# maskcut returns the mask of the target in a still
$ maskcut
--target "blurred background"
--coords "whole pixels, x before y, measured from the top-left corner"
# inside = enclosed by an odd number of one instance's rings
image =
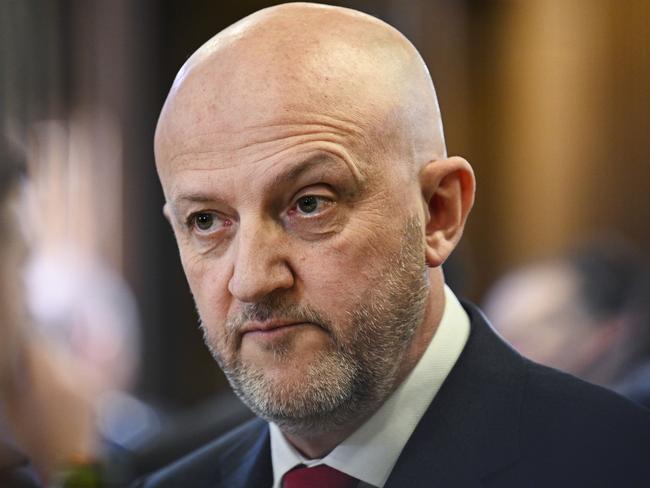
[[[199,405],[227,386],[223,376],[203,345],[193,304],[180,264],[172,233],[162,215],[163,198],[154,167],[152,143],[157,116],[176,72],[191,53],[216,32],[255,10],[280,2],[259,1],[71,0],[3,0],[0,4],[0,131],[26,156],[32,181],[34,214],[23,224],[38,237],[28,271],[30,307],[47,334],[60,335],[74,354],[86,354],[99,371],[119,371],[116,378],[104,379],[162,411],[177,414]],[[465,156],[475,168],[478,184],[477,200],[462,244],[449,264],[449,277],[457,293],[478,303],[485,302],[495,282],[520,267],[563,256],[594,240],[614,242],[643,264],[649,251],[650,138],[647,133],[650,104],[650,2],[643,0],[501,0],[360,0],[330,3],[358,9],[387,21],[405,34],[421,52],[430,69],[441,104],[449,153]],[[532,295],[542,299],[562,290],[558,282]]]

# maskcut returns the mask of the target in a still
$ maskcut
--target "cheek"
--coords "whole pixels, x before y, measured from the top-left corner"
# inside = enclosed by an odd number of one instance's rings
[[[228,305],[228,297],[226,273],[224,271],[224,265],[220,266],[218,260],[198,255],[188,255],[181,252],[181,261],[193,296],[202,319],[206,326],[213,326],[215,321],[220,322],[224,321]]]
[[[375,286],[379,276],[387,267],[386,257],[395,245],[385,238],[379,239],[374,236],[358,232],[342,236],[325,244],[316,245],[301,262],[300,267],[305,271],[301,275],[309,300],[327,306],[327,311],[337,313],[343,310],[348,312],[367,296],[368,290]]]

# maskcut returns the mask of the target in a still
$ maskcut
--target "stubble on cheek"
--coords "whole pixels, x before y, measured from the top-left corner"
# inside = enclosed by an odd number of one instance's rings
[[[208,324],[205,323],[197,306],[197,312],[199,315],[199,325],[202,332],[204,341],[210,352],[221,368],[225,371],[230,370],[237,366],[239,352],[241,348],[241,338],[233,331],[227,331],[225,323],[220,326],[212,323]]]
[[[316,323],[328,333],[328,340],[320,347],[309,352],[301,349],[300,332],[272,342],[256,361],[243,353],[246,348],[239,334],[239,325],[252,315],[263,318],[272,310],[264,307],[250,307],[233,320],[228,321],[222,329],[223,334],[215,334],[203,326],[206,343],[227,377],[234,391],[257,415],[292,431],[314,430],[324,423],[314,417],[334,410],[353,395],[354,378],[357,374],[354,361],[345,349],[345,341],[334,334],[329,322],[309,308],[276,303],[274,307],[282,317],[293,317],[296,321]]]

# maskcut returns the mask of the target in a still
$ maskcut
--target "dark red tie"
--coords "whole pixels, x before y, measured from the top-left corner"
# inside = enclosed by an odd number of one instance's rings
[[[301,465],[286,473],[283,478],[283,488],[355,488],[359,480],[326,465],[320,465],[313,467],[306,467]]]

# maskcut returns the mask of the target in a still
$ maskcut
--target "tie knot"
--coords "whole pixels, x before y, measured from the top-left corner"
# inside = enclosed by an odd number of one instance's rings
[[[357,484],[357,479],[335,469],[325,465],[320,465],[313,467],[306,467],[301,465],[286,473],[283,478],[283,488],[354,488]]]

